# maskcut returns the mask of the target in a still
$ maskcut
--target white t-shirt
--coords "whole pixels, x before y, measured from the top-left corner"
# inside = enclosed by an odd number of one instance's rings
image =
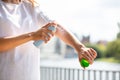
[[[40,80],[40,50],[38,49],[34,46],[32,41],[31,41],[12,49],[7,51],[1,52],[0,53],[0,80]],[[39,26],[39,28],[43,25],[47,23],[47,20],[44,19],[42,14],[39,8],[39,6],[33,8],[29,2],[24,2],[26,1],[19,3],[21,4],[16,4],[6,3],[0,0],[0,37],[3,37],[14,36],[26,33],[37,30]]]

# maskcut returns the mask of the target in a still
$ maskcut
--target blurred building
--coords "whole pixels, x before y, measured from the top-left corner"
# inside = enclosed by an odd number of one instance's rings
[[[82,38],[81,42],[84,44],[90,43],[90,35],[86,36],[83,35]]]

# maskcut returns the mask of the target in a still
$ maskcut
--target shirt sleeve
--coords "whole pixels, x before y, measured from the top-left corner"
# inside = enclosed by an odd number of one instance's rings
[[[41,11],[40,7],[37,7],[36,12],[36,17],[38,18],[36,18],[39,26],[42,26],[46,24],[51,21],[52,21],[50,18]]]

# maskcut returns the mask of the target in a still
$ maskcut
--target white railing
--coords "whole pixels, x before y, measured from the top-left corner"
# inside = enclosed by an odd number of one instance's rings
[[[106,70],[87,70],[72,68],[55,67],[49,67],[41,66],[40,69],[41,75],[41,79],[39,80],[120,80],[120,71],[114,71],[110,70],[112,71]]]

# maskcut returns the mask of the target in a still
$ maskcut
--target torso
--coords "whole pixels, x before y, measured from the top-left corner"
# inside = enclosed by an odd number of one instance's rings
[[[0,52],[0,80],[40,80],[39,63],[40,65],[40,53],[39,49],[37,49],[34,45],[33,47],[33,42],[31,41],[15,48],[4,52]],[[1,1],[0,2],[0,37],[14,36],[29,32],[36,30],[38,27],[36,19],[34,12],[33,12],[32,13],[32,7],[28,6],[30,4],[24,2],[18,5],[14,4],[8,4]],[[33,10],[34,11],[34,8]]]

